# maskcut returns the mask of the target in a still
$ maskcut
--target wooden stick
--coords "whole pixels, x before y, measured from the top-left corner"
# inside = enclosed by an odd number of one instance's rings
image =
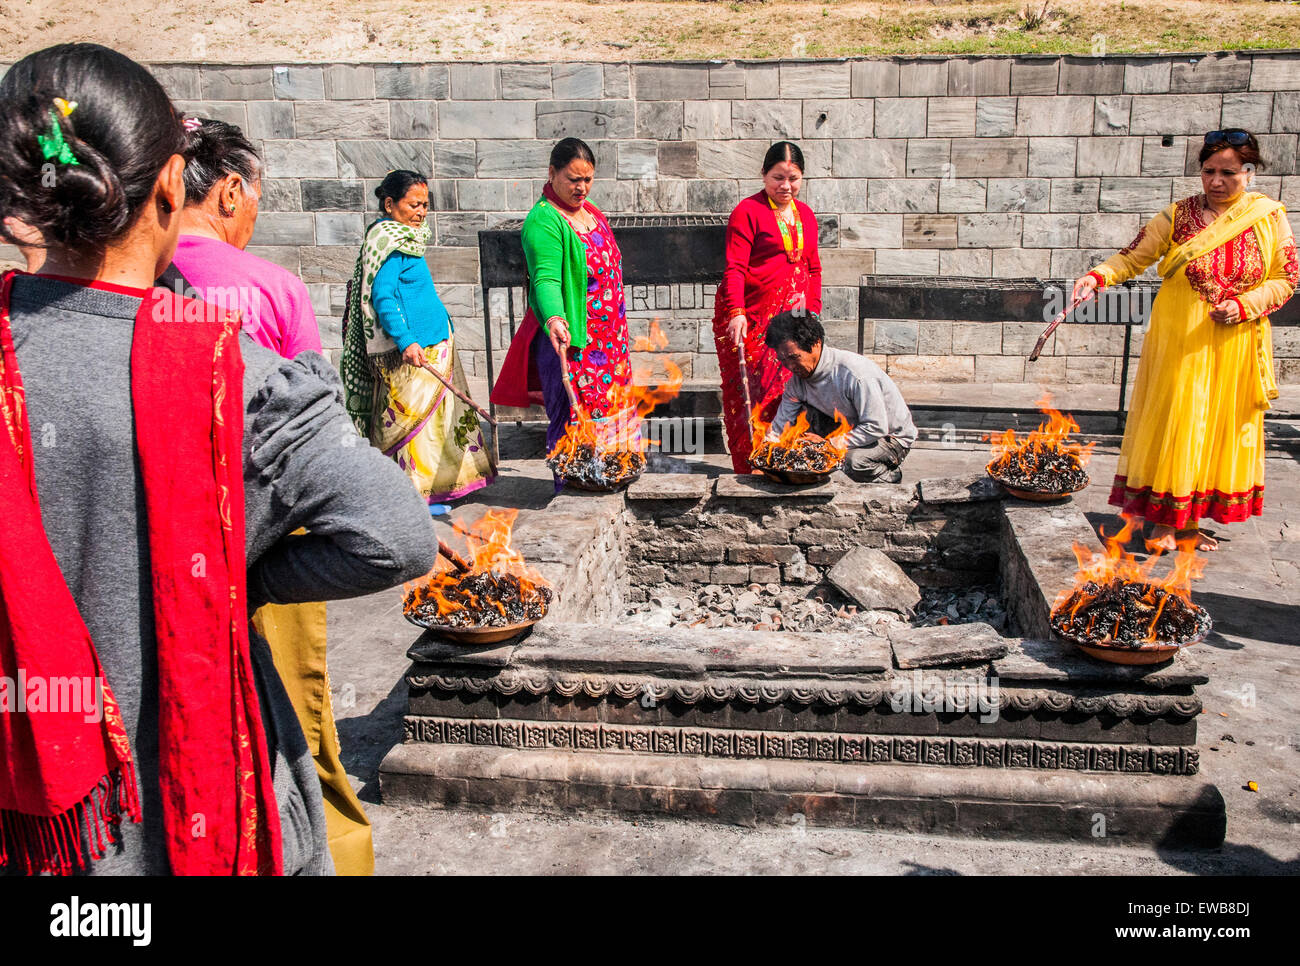
[[[461,573],[467,573],[472,569],[470,564],[461,557],[439,538],[438,543],[438,553],[451,562],[455,569]]]
[[[1094,293],[1090,293],[1075,299],[1064,311],[1055,317],[1038,339],[1034,348],[1028,357],[1031,362],[1038,359],[1045,344],[1055,330],[1065,319],[1071,313],[1080,305],[1087,300]]]
[[[489,412],[480,407],[466,394],[459,390],[430,363],[426,361],[423,368],[432,374],[450,391],[458,398],[472,409],[493,427],[499,425]]]
[[[558,354],[561,366],[563,381],[571,406],[580,419],[586,419],[571,382],[567,358],[567,346],[566,349]]]
[[[739,366],[748,428],[751,439],[754,433],[753,426],[753,409],[748,378],[747,365],[743,341],[739,349]]]

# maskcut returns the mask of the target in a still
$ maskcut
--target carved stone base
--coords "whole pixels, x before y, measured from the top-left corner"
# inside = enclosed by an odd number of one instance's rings
[[[395,747],[379,768],[385,804],[608,811],[658,814],[707,819],[746,826],[765,824],[883,828],[906,831],[1036,839],[1215,847],[1223,842],[1226,826],[1224,801],[1216,786],[1200,777],[1054,772],[1012,769],[957,768],[912,764],[858,764],[795,760],[736,759],[552,750],[534,751],[493,746],[409,742]]]

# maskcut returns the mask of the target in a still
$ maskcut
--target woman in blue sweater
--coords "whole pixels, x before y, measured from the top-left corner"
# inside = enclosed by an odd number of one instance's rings
[[[468,388],[454,348],[454,329],[447,311],[438,296],[424,255],[429,239],[427,181],[414,171],[391,171],[375,191],[384,214],[368,228],[348,292],[342,366],[347,408],[359,431],[401,466],[430,504],[463,496],[493,481],[495,470],[489,448],[485,445],[476,412],[455,396],[429,369],[434,369],[468,396]]]

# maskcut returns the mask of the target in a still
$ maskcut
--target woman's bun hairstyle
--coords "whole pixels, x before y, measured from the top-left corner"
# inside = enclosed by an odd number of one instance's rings
[[[391,198],[395,203],[401,200],[413,185],[427,185],[427,179],[417,172],[403,169],[398,169],[388,173],[380,184],[375,188],[374,193],[378,201],[380,210],[384,211],[384,201]]]
[[[181,121],[165,91],[145,68],[114,50],[95,44],[62,44],[31,54],[12,66],[0,83],[0,212],[38,231],[47,247],[100,250],[131,228],[153,190],[159,174],[171,156],[187,152]],[[55,123],[77,163],[45,157],[40,138],[50,138]],[[17,245],[22,243],[0,219],[0,238]],[[54,104],[57,97],[75,106],[67,116]]]
[[[202,204],[219,181],[231,174],[240,174],[246,190],[251,192],[253,184],[261,180],[263,167],[256,149],[238,126],[217,120],[197,118],[189,118],[182,123],[186,133],[188,161],[184,173],[187,205]]]
[[[762,165],[762,174],[766,175],[777,163],[788,162],[794,164],[802,174],[805,169],[804,157],[800,148],[791,141],[781,141],[772,145],[765,154]]]

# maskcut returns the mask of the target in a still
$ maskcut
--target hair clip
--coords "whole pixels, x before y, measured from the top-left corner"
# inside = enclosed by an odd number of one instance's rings
[[[78,107],[78,102],[72,101],[68,101],[60,97],[57,97],[52,100],[56,106],[64,117],[69,116]]]
[[[49,113],[50,123],[50,133],[46,135],[37,134],[37,139],[46,160],[53,159],[64,165],[80,165],[79,161],[65,140],[57,111],[52,109]],[[75,102],[69,103],[60,98],[55,98],[56,104],[60,104],[58,111],[64,111],[64,117],[76,106]]]
[[[182,125],[184,130],[191,133],[199,129],[202,125],[202,119],[193,116],[189,116],[183,118]]]

